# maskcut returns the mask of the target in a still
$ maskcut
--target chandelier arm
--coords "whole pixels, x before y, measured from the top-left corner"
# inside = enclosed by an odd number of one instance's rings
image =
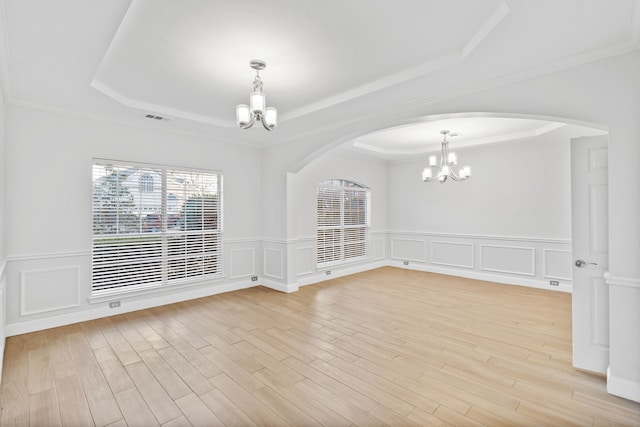
[[[254,124],[256,119],[256,115],[253,113],[251,113],[251,120],[246,125],[240,126],[243,129],[247,129],[251,128]]]
[[[265,117],[263,114],[258,113],[260,121],[265,129],[268,131],[272,131],[272,128],[267,125]]]

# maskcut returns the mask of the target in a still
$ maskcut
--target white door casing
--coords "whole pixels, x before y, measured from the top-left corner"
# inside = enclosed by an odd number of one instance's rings
[[[575,368],[605,374],[609,361],[609,291],[604,275],[608,268],[608,138],[606,135],[571,139],[572,244],[573,262],[572,318],[573,350],[573,364]]]

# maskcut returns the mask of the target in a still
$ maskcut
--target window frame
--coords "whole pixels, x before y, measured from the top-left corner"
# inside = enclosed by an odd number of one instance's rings
[[[92,222],[91,277],[90,300],[152,290],[161,290],[176,286],[186,285],[223,278],[223,175],[222,171],[97,158],[92,159]],[[115,231],[99,233],[96,228],[97,210],[104,209],[100,202],[96,205],[96,199],[104,196],[96,191],[96,185],[104,185],[99,180],[113,174],[108,172],[109,167],[116,171],[117,190],[116,197],[116,218],[121,217],[120,205],[125,193],[120,191],[125,187],[131,201],[134,197],[131,190],[138,192],[138,204],[135,209],[138,230],[121,232],[119,222]],[[154,181],[155,193],[143,192],[139,185],[139,178],[148,175],[160,174],[161,182]],[[120,249],[130,242],[142,256],[129,258],[120,255]],[[179,204],[181,223],[172,221],[176,207],[176,189],[182,190],[183,203]],[[160,202],[160,213],[143,206],[153,193]],[[139,284],[133,280],[130,284],[121,270],[126,268],[144,279]],[[149,216],[149,210],[153,212],[155,223],[159,229],[145,230],[143,224]],[[197,184],[188,185],[185,180],[181,183],[175,178],[181,174],[201,179]],[[124,186],[120,174],[124,171],[132,175],[139,175],[137,180]],[[101,281],[99,275],[101,271],[109,273],[111,268],[117,278],[112,277],[110,282]],[[190,217],[195,214],[201,219],[199,228],[188,227]],[[170,267],[172,261],[185,262],[178,274],[171,272]],[[108,262],[110,254],[115,254],[116,261]],[[195,190],[199,183],[202,187],[199,196]],[[112,252],[104,252],[105,247],[111,248]],[[146,259],[151,266],[145,270]],[[145,244],[152,255],[146,254]],[[125,254],[136,251],[124,249]],[[112,245],[104,245],[109,240]]]
[[[316,206],[316,267],[320,269],[364,260],[369,258],[370,239],[370,188],[353,181],[342,179],[329,179],[317,183]],[[362,193],[363,197],[359,200],[365,204],[362,209],[346,209],[346,196],[348,192]],[[326,202],[330,200],[339,204],[339,213],[333,208],[322,210],[321,202]],[[361,239],[350,239],[346,237],[349,230],[363,230],[350,233],[362,235]],[[335,193],[333,199],[325,197],[331,193]],[[339,235],[339,241],[337,245],[334,236]],[[336,212],[340,221],[336,222]],[[330,229],[335,231],[327,233]],[[328,225],[327,222],[334,222]]]

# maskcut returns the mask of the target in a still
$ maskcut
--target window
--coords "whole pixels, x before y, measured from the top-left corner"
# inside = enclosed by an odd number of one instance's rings
[[[192,281],[199,278],[221,275],[222,201],[222,175],[217,172],[190,170],[103,160],[93,160],[93,206],[92,295],[96,296]]]
[[[329,180],[319,183],[317,191],[317,263],[324,266],[342,263],[366,257],[369,223],[369,189],[353,182],[342,180]]]

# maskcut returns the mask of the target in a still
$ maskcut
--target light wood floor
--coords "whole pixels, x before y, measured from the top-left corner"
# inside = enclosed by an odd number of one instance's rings
[[[640,404],[606,394],[605,379],[574,370],[571,365],[571,297],[564,293],[502,285],[392,268],[383,268],[302,288],[299,292],[288,295],[260,287],[9,338],[6,344],[4,375],[1,389],[1,425],[63,426],[183,426],[324,425],[328,426],[497,425],[565,426],[640,425]]]

